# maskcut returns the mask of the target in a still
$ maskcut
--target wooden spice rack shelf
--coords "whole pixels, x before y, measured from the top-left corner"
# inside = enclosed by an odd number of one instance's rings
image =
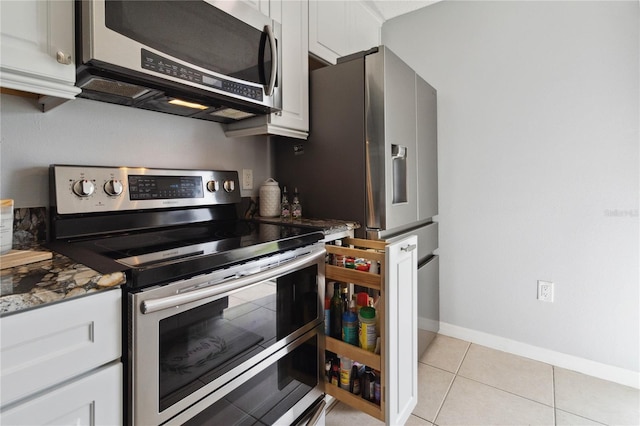
[[[377,354],[325,335],[325,349],[332,352],[349,358],[380,372],[381,400],[379,405],[364,399],[359,395],[355,395],[335,385],[325,385],[325,392],[340,401],[381,421],[385,422],[385,401],[386,375],[384,369],[385,349],[384,323],[384,301],[385,252],[386,242],[376,241],[351,238],[344,238],[341,246],[327,244],[326,249],[328,253],[367,259],[373,262],[379,262],[380,266],[378,273],[373,273],[326,264],[325,275],[327,281],[336,281],[353,284],[373,289],[380,292],[381,301],[378,305],[376,314],[378,318],[381,353]]]
[[[375,418],[385,422],[384,413],[379,405],[368,401],[364,399],[359,395],[355,395],[352,393],[337,386],[327,385],[329,386],[325,386],[325,392],[330,395],[353,408],[370,415]]]
[[[355,359],[359,362],[379,371],[381,368],[381,355],[365,350],[361,348],[331,337],[325,335],[325,349],[335,353],[343,355],[351,359]]]

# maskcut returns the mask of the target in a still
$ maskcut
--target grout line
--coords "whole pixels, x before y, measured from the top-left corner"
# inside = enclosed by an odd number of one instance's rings
[[[551,408],[555,410],[555,407],[523,395],[518,394],[512,391],[506,390],[496,386],[483,382],[479,380],[460,375],[456,375],[456,376],[488,387],[507,394],[512,395],[525,400],[541,405],[545,407]]]
[[[448,387],[442,400],[439,405],[433,420],[432,425],[437,426],[436,421],[442,409],[454,383],[458,377],[458,373],[472,343],[468,342],[469,343],[458,365],[453,374],[453,378],[450,383]],[[442,370],[445,371],[447,370]]]
[[[570,414],[573,416],[578,417],[587,421],[601,425],[606,426],[608,426],[604,423],[603,423],[600,421],[588,418],[583,415],[578,414],[567,411],[566,410],[558,409],[558,411],[562,411],[562,412]]]
[[[457,375],[469,351],[472,344],[471,342],[467,342],[469,343],[460,361],[459,365],[458,365],[454,374]]]
[[[457,378],[457,374],[454,374],[454,376],[446,391],[444,396],[437,409],[432,423],[437,426],[436,421],[448,396],[453,385],[453,384]]]

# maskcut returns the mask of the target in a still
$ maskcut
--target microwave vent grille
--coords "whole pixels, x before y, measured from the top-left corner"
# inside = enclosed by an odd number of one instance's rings
[[[243,111],[238,110],[233,108],[224,108],[211,112],[210,115],[217,117],[229,119],[238,120],[255,116],[255,114]]]
[[[117,95],[134,99],[138,98],[149,92],[151,90],[141,86],[119,82],[108,79],[97,77],[93,77],[80,87],[84,89]]]

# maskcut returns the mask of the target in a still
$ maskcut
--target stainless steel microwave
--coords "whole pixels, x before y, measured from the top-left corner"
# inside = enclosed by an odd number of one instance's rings
[[[78,63],[76,85],[82,89],[80,97],[207,120],[227,123],[280,110],[282,104],[279,80],[281,56],[278,44],[281,32],[280,24],[244,2],[223,0],[152,0],[142,1],[120,0],[81,0],[76,2],[76,43]]]

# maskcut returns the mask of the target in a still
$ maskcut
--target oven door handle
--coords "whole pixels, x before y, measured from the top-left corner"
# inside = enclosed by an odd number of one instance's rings
[[[148,314],[166,309],[173,308],[178,306],[214,296],[220,295],[228,292],[280,276],[317,262],[318,258],[325,258],[326,252],[323,248],[321,251],[315,252],[292,260],[268,270],[234,279],[225,283],[219,283],[208,287],[192,290],[184,293],[153,299],[149,299],[142,302],[140,307],[142,314]]]
[[[326,403],[323,399],[314,410],[312,415],[308,422],[307,422],[305,426],[317,426],[317,425],[324,410],[326,405]]]

